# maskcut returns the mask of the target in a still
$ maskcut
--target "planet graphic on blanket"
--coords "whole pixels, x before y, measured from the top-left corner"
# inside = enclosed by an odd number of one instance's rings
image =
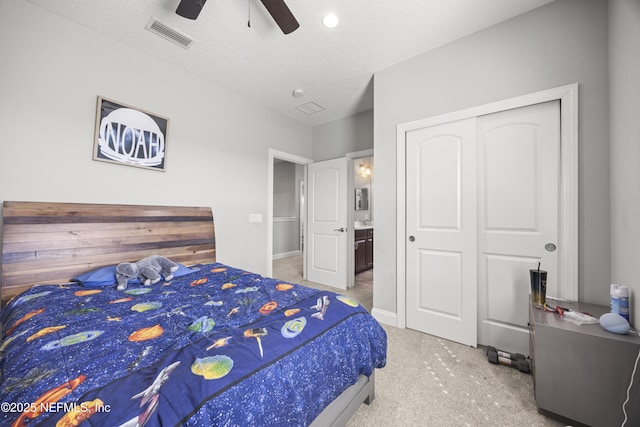
[[[45,292],[41,292],[29,295],[23,296],[17,299],[14,305],[17,305],[34,299],[37,298],[47,295],[51,293],[51,291],[43,291]]]
[[[284,312],[284,314],[286,317],[290,317],[300,312],[302,310],[298,308],[293,308],[295,309],[289,309]]]
[[[18,320],[6,331],[4,335],[5,337],[11,334],[19,325],[33,317],[44,312],[46,310],[45,308],[41,308],[41,309],[30,311],[30,312],[26,314]]]
[[[236,294],[246,293],[255,292],[259,290],[260,289],[256,286],[252,286],[254,287],[249,287],[241,289],[235,291]]]
[[[104,331],[95,330],[93,331],[85,331],[64,337],[58,340],[52,341],[47,344],[40,349],[44,350],[54,350],[59,348],[90,341],[96,338],[101,335]]]
[[[56,423],[56,426],[69,427],[73,427],[78,426],[104,407],[104,403],[101,399],[97,398],[90,401],[85,401],[76,406],[72,406],[71,410],[67,411],[65,415]]]
[[[265,315],[267,315],[271,313],[278,305],[279,304],[275,301],[270,301],[265,304],[259,309],[259,313]]]
[[[62,399],[79,386],[86,378],[85,374],[80,374],[79,376],[46,391],[42,394],[34,401],[25,407],[25,409],[13,423],[12,426],[24,426],[28,424],[27,418],[32,419],[36,418],[46,411],[50,404],[54,404]]]
[[[27,338],[26,342],[34,341],[33,340],[49,334],[60,330],[66,328],[66,325],[60,325],[56,326],[46,327],[41,329],[37,332]]]
[[[230,283],[226,283],[221,286],[221,289],[226,290],[224,289],[229,289],[237,286],[236,284]]]
[[[275,286],[278,291],[285,291],[289,290],[293,288],[293,284],[281,283]]]
[[[165,330],[158,324],[153,326],[139,329],[135,331],[129,335],[128,340],[134,342],[139,342],[149,340],[157,337],[161,335]]]
[[[357,307],[359,304],[358,302],[350,298],[343,295],[339,295],[335,298],[338,300],[349,306],[353,307]]]
[[[218,267],[220,268],[214,268],[210,270],[213,273],[217,273],[226,271],[226,268]]]
[[[66,315],[85,315],[89,313],[100,312],[101,310],[100,308],[92,307],[81,307],[83,308],[79,308],[72,310],[70,310],[64,313]]]
[[[293,338],[300,334],[306,325],[306,317],[298,317],[287,322],[282,326],[281,331],[281,335],[286,338]]]
[[[202,279],[198,279],[191,282],[190,285],[192,287],[198,286],[203,284],[207,282],[207,278],[200,278]]]
[[[163,303],[155,301],[153,302],[148,302],[140,303],[136,304],[131,307],[131,310],[136,311],[141,313],[147,311],[161,308]]]
[[[152,291],[152,289],[148,287],[144,287],[146,288],[136,288],[130,289],[125,291],[126,294],[133,295],[142,295],[148,293]]]
[[[133,300],[133,298],[131,297],[124,297],[126,298],[121,298],[109,301],[109,304],[114,304],[118,303],[127,302]]]
[[[198,319],[191,324],[188,329],[192,331],[204,333],[211,331],[215,325],[215,321],[209,317],[203,316]]]
[[[74,292],[74,295],[79,296],[87,296],[95,294],[100,293],[103,291],[101,290],[94,289],[92,290],[81,290]]]
[[[196,358],[195,362],[191,365],[191,370],[193,374],[202,376],[206,379],[219,379],[227,375],[231,370],[234,363],[232,359],[224,355],[217,355],[215,356],[200,358]]]

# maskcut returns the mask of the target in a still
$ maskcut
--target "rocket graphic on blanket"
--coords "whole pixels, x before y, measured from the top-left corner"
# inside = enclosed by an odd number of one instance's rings
[[[320,298],[317,299],[317,304],[311,307],[312,308],[318,311],[317,312],[317,313],[312,314],[312,316],[321,320],[324,320],[324,314],[325,316],[327,310],[330,303],[328,296],[325,295]]]
[[[244,337],[249,338],[256,338],[256,339],[258,343],[261,357],[264,357],[263,349],[260,337],[268,334],[268,332],[266,328],[252,328],[254,329],[249,329],[244,331]]]
[[[180,363],[180,361],[176,361],[163,369],[156,377],[151,385],[141,392],[131,397],[132,401],[134,399],[142,398],[140,402],[140,407],[147,405],[147,407],[144,412],[121,425],[120,427],[142,427],[148,422],[151,416],[157,409],[159,402],[159,391],[163,384],[168,380],[170,375]]]

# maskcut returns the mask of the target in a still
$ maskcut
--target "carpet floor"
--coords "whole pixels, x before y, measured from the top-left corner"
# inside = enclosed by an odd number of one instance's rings
[[[376,370],[376,396],[371,405],[362,405],[348,423],[346,427],[375,426],[544,426],[562,426],[563,424],[538,413],[535,405],[532,376],[509,367],[489,364],[485,348],[474,348],[408,329],[400,329],[383,324],[388,336],[388,348],[387,367]]]
[[[563,426],[564,424],[538,413],[535,404],[532,376],[509,367],[489,364],[484,347],[474,348],[409,329],[401,329],[382,324],[388,336],[388,351],[387,364],[384,368],[376,370],[375,398],[371,405],[362,404],[346,427],[405,426],[493,426]],[[373,275],[371,270],[356,275],[355,286],[345,291],[302,280],[302,257],[298,256],[277,260],[273,264],[273,277],[316,288],[337,291],[357,300],[371,312],[373,302]]]

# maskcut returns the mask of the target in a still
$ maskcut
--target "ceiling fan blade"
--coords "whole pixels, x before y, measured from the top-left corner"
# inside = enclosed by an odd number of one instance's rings
[[[207,0],[181,0],[176,10],[177,14],[185,18],[195,20],[204,6]]]
[[[261,0],[263,4],[284,34],[289,34],[299,28],[299,24],[283,0]]]

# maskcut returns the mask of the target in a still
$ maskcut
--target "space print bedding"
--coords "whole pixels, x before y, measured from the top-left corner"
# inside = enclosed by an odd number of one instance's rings
[[[346,296],[267,278],[219,263],[198,265],[184,276],[150,286],[132,285],[120,292],[113,286],[89,287],[79,283],[34,286],[16,297],[3,309],[0,319],[2,326],[1,354],[0,425],[13,426],[170,426],[174,425],[215,426],[298,426],[309,425],[324,408],[362,375],[368,376],[386,364],[386,336],[384,330],[362,306]]]

